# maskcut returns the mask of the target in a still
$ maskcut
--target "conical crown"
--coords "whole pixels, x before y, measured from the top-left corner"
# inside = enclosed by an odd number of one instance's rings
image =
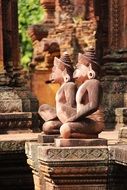
[[[60,59],[65,65],[71,66],[72,64],[69,54],[66,52],[64,52]]]
[[[100,73],[100,67],[98,63],[97,62],[97,61],[94,49],[90,49],[88,50],[83,54],[79,53],[78,56],[78,63],[81,64],[82,64],[88,67],[90,64],[92,68],[92,69],[97,72]]]
[[[93,48],[86,50],[84,54],[79,53],[78,58],[78,62],[87,66],[89,66],[89,64],[97,64],[98,65],[96,56],[95,52]]]
[[[91,59],[89,60],[92,61],[96,63],[97,63],[97,58],[96,57],[95,50],[92,48],[89,49],[85,51],[85,56],[89,58],[87,59]]]

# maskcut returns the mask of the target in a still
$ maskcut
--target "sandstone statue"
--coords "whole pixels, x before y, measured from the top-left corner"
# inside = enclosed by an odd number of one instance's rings
[[[78,58],[78,62],[74,73],[73,76],[80,85],[76,94],[76,110],[75,114],[71,117],[61,126],[60,131],[61,137],[66,138],[97,138],[99,133],[103,130],[104,126],[103,115],[103,113],[100,108],[100,104],[102,99],[102,90],[101,85],[98,79],[97,78],[99,74],[99,66],[96,61],[94,52],[95,51],[92,50],[88,51],[84,54],[79,53]]]
[[[45,122],[43,126],[43,130],[45,134],[59,134],[61,125],[65,122],[71,117],[73,116],[76,110],[75,100],[76,90],[76,86],[72,79],[73,75],[73,68],[72,63],[68,54],[65,52],[61,57],[60,59],[56,57],[54,59],[54,65],[52,69],[51,80],[52,83],[58,83],[61,85],[56,94],[56,108],[52,107],[49,105],[45,104],[40,106],[39,111],[40,116],[44,119]]]
[[[78,62],[75,69],[74,74],[73,72],[73,68],[68,54],[66,53],[59,59],[55,57],[54,61],[54,65],[52,70],[51,79],[52,82],[58,83],[61,85],[59,89],[56,94],[56,109],[48,105],[44,105],[40,106],[39,111],[40,116],[46,121],[43,126],[43,130],[45,134],[60,134],[62,138],[97,138],[99,133],[104,129],[103,113],[100,108],[100,104],[102,99],[102,88],[99,80],[98,79],[100,69],[95,57],[94,51],[90,50],[83,54],[79,53],[78,58]],[[74,84],[73,79],[74,78],[76,81]],[[79,86],[77,91],[76,85]],[[72,73],[74,77],[72,79]]]

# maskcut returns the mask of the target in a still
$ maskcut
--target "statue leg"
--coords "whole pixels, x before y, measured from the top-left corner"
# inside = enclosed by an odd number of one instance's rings
[[[63,124],[58,120],[53,120],[55,121],[48,121],[43,124],[43,132],[46,134],[60,134],[60,130],[59,130],[61,125]]]
[[[64,124],[60,127],[60,131],[61,137],[66,138],[97,138],[99,133],[104,129],[102,128],[100,124],[99,126],[98,123],[96,121],[89,119],[84,120],[86,121],[80,122],[69,122]]]
[[[47,122],[47,121],[52,120],[57,118],[56,111],[57,110],[53,107],[49,105],[45,104],[41,105],[38,111],[39,114],[43,120]]]

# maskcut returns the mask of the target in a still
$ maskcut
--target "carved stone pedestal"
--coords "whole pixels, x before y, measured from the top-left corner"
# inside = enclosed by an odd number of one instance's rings
[[[37,112],[38,108],[38,102],[36,98],[34,97],[28,89],[22,87],[17,88],[7,87],[0,87],[0,133],[12,133],[25,132],[40,131],[39,127],[40,125],[38,116]]]
[[[108,165],[108,149],[106,145],[100,146],[88,146],[66,147],[45,146],[40,143],[32,142],[27,142],[25,148],[28,159],[28,163],[33,170],[34,176],[36,171],[36,177],[34,177],[35,183],[35,190],[96,190],[106,190],[107,188]],[[36,185],[39,180],[39,187]]]

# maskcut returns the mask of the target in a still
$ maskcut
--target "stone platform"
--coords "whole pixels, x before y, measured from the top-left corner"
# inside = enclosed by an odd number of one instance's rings
[[[58,135],[45,135],[42,131],[42,133],[38,135],[38,142],[41,143],[54,143],[54,139],[58,138],[60,136]]]
[[[55,146],[58,147],[69,147],[84,146],[105,146],[107,145],[107,141],[108,140],[99,138],[91,139],[68,139],[56,138],[55,141]]]
[[[30,167],[27,165],[25,151],[25,142],[28,141],[33,141],[37,140],[37,137],[38,135],[34,133],[23,133],[21,134],[12,134],[0,135],[0,190],[34,190],[34,185],[33,178]]]
[[[49,190],[89,190],[107,190],[108,170],[108,163],[109,153],[106,139],[62,139],[56,138],[53,144],[49,145],[48,143],[30,142],[26,142],[25,147],[26,154],[28,159],[27,158],[27,163],[29,164],[33,171],[34,182],[35,186],[35,190],[42,190],[40,189]]]
[[[94,158],[94,154],[92,157],[92,153],[96,154],[95,153],[97,146],[91,151],[91,159],[92,160],[88,161],[87,155],[88,157],[89,153],[88,147],[84,152],[86,155],[84,153],[84,158],[87,158],[82,160],[79,165],[77,161],[74,163],[77,168],[74,168],[73,162],[70,163],[69,158],[64,159],[63,153],[67,147],[63,148],[61,153],[59,153],[59,148],[58,146],[54,156],[55,156],[55,162],[53,156],[48,163],[42,159],[37,160],[37,153],[36,151],[40,146],[41,148],[43,143],[37,143],[38,136],[42,133],[23,133],[19,134],[10,134],[0,135],[0,159],[1,163],[0,166],[1,170],[0,175],[0,183],[1,185],[0,190],[17,190],[15,189],[24,190],[40,190],[45,183],[43,181],[43,174],[42,170],[45,170],[46,180],[49,180],[49,176],[53,176],[51,185],[58,180],[58,182],[62,181],[64,175],[64,181],[69,178],[70,183],[70,177],[64,174],[66,169],[68,173],[73,179],[73,173],[77,173],[77,180],[79,176],[79,182],[83,183],[83,177],[81,176],[86,176],[86,184],[92,177],[91,171],[93,174],[95,171],[94,181],[101,180],[107,178],[107,174],[102,174],[104,170],[104,172],[107,172],[107,160],[99,160],[99,157],[104,159],[104,154],[99,156],[100,151],[99,149],[98,156],[98,161],[96,160],[93,164]],[[114,146],[118,139],[118,131],[104,131],[98,136],[101,138],[106,138],[108,141],[108,146]],[[46,159],[54,151],[53,147],[49,146],[43,150],[47,154]],[[74,147],[73,151],[69,152],[75,157],[75,151],[78,151],[77,155],[83,156],[83,147],[79,150]],[[98,187],[96,183],[96,188],[100,190],[105,188],[105,184],[99,184]],[[27,159],[24,152],[26,147],[24,147],[26,140],[28,147],[26,148],[27,152]],[[92,183],[90,188],[88,184],[85,188],[90,189],[96,189]],[[56,154],[59,154],[59,157],[61,157],[61,162],[56,159]],[[119,171],[119,168],[116,168],[112,175],[116,175],[115,170]],[[79,167],[81,173],[78,175],[77,171]],[[69,187],[73,190],[72,182]],[[61,173],[61,177],[59,179],[59,173]],[[63,187],[67,189],[67,184]],[[65,162],[65,168],[62,166]],[[57,184],[55,188],[58,188],[58,184]],[[115,152],[110,149],[110,152]],[[101,169],[101,174],[98,173]],[[84,190],[83,184],[81,187]],[[40,171],[39,172],[38,167],[40,167]],[[125,173],[123,172],[122,178]],[[42,189],[46,190],[45,187]],[[41,157],[41,155],[43,154],[39,153]],[[43,164],[43,169],[41,168]],[[50,186],[50,183],[47,185]],[[66,150],[66,154],[68,153]],[[115,188],[112,190],[116,190]],[[124,188],[121,190],[125,190]],[[114,169],[114,163],[113,166]],[[116,187],[116,185],[113,186]],[[59,169],[60,166],[60,171]],[[114,181],[114,176],[113,179]],[[105,170],[106,167],[106,171]]]

